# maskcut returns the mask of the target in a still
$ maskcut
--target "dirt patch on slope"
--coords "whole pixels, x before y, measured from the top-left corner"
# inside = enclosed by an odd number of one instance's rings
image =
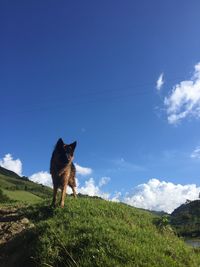
[[[11,207],[7,208],[3,207],[0,207],[0,245],[5,243],[9,241],[17,235],[21,233],[28,228],[34,227],[34,226],[27,218],[20,214],[17,208],[13,208]]]
[[[13,266],[20,266],[19,263],[24,256],[25,252],[24,246],[25,244],[24,240],[25,232],[30,229],[34,227],[34,224],[31,223],[28,218],[27,218],[20,212],[22,208],[10,207],[0,207],[0,266],[12,267]]]

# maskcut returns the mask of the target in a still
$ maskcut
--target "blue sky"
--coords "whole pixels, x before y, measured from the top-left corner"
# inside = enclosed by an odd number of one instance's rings
[[[23,165],[23,174],[29,176],[37,172],[49,170],[49,161],[53,147],[57,139],[61,137],[68,143],[77,140],[78,144],[75,156],[75,162],[82,166],[91,168],[94,181],[98,181],[103,177],[111,177],[104,189],[110,193],[118,192],[125,193],[138,185],[147,183],[152,178],[181,185],[194,184],[199,187],[200,167],[200,128],[199,119],[200,101],[198,64],[200,60],[200,34],[199,19],[200,1],[187,1],[118,1],[114,1],[1,1],[0,6],[0,59],[0,89],[1,103],[0,107],[1,121],[0,156],[1,163],[6,154],[10,153],[14,159],[20,159]],[[156,82],[163,72],[162,85],[156,89]],[[90,177],[80,176],[79,182],[84,183]]]

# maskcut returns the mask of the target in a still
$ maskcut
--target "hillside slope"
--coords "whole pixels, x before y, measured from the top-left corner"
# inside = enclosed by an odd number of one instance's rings
[[[188,266],[195,267],[200,266],[200,255],[194,252],[196,251],[189,247],[181,240],[174,235],[171,231],[158,229],[154,223],[155,217],[149,212],[127,206],[123,204],[110,202],[104,200],[92,198],[82,198],[74,199],[68,196],[64,210],[60,208],[53,209],[44,203],[20,210],[19,213],[28,218],[36,227],[27,230],[23,233],[7,244],[0,248],[0,254],[4,256],[0,262],[0,266],[55,266],[81,266],[85,267],[102,266],[119,266],[142,267],[146,266],[151,267],[170,267],[174,266],[181,267]]]
[[[158,227],[156,222],[160,217],[157,215],[147,211],[131,207],[121,203],[115,203],[97,198],[93,198],[84,196],[79,196],[76,200],[69,196],[66,199],[64,209],[58,208],[54,209],[49,206],[52,190],[29,181],[25,178],[18,177],[4,170],[0,172],[0,185],[5,195],[10,198],[0,205],[0,236],[5,239],[0,246],[0,267],[45,266],[57,267],[70,266],[91,267],[100,266],[109,267],[113,266],[138,267],[200,267],[200,256],[199,251],[188,246],[180,239],[175,236],[170,227]],[[38,197],[38,204],[35,204],[34,196]],[[25,200],[25,193],[28,193],[30,198]],[[17,202],[10,202],[11,196]],[[10,232],[14,230],[14,235]],[[27,203],[31,204],[27,207]],[[47,200],[41,201],[46,198]]]
[[[0,202],[1,204],[3,198],[4,200],[6,195],[7,199],[6,202],[7,202],[9,198],[11,201],[29,203],[27,204],[32,204],[37,203],[43,200],[52,196],[52,190],[46,186],[40,185],[30,181],[27,177],[21,177],[19,176],[15,173],[4,168],[0,167],[0,190],[1,188],[0,196]],[[2,193],[5,197],[1,197]]]

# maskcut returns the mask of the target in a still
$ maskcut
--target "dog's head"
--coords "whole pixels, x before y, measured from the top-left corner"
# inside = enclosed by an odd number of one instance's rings
[[[74,157],[74,151],[76,147],[77,142],[76,141],[72,143],[68,145],[69,144],[64,144],[64,148],[68,161],[72,161]]]
[[[70,144],[65,144],[62,139],[61,137],[57,142],[55,150],[61,155],[62,155],[64,161],[66,161],[71,162],[73,159],[74,155],[74,151],[76,147],[77,142],[76,141]]]

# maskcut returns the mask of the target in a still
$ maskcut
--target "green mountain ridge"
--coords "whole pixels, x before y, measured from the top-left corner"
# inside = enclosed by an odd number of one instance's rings
[[[29,204],[39,203],[39,202],[52,196],[52,189],[43,185],[35,183],[31,181],[26,177],[21,177],[14,172],[6,169],[2,167],[0,167],[0,182],[1,196],[2,194],[5,196],[12,202],[21,202]]]
[[[200,237],[200,200],[196,200],[183,204],[174,210],[171,215],[171,223],[172,225],[176,230],[179,235],[187,237]]]
[[[12,177],[21,178],[19,175],[12,171],[7,169],[0,166],[0,174],[3,175],[9,176]]]
[[[0,245],[0,266],[13,267],[30,266],[51,266],[55,267],[68,266],[78,266],[85,267],[106,266],[145,267],[200,267],[200,255],[198,249],[194,249],[185,244],[184,241],[176,236],[169,225],[162,224],[162,217],[157,214],[123,204],[85,196],[80,196],[76,199],[67,195],[64,208],[50,208],[50,204],[52,193],[52,189],[29,181],[1,168],[0,171],[0,186],[2,191],[11,201],[0,202],[0,215],[2,215],[2,220],[0,220],[0,229],[7,229],[21,224],[24,230],[16,234],[5,243]],[[32,227],[25,227],[26,223]]]

